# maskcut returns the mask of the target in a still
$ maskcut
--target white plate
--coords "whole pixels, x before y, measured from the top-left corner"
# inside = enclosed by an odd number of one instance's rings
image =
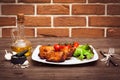
[[[38,45],[33,52],[32,56],[32,60],[43,63],[51,64],[62,65],[71,65],[80,64],[92,62],[98,60],[98,58],[99,58],[97,53],[95,49],[94,50],[93,46],[90,45],[91,49],[93,50],[94,54],[93,58],[88,60],[89,59],[80,60],[74,57],[70,57],[72,58],[68,60],[66,60],[63,62],[49,62],[44,59],[42,59],[38,56],[39,52],[39,47],[42,45]]]

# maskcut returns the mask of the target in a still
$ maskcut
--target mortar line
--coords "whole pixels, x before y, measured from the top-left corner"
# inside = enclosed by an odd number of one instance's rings
[[[72,4],[70,4],[69,7],[69,15],[72,16]]]
[[[37,28],[34,28],[34,37],[37,37]]]
[[[88,0],[86,0],[86,4],[88,4]]]
[[[18,0],[15,0],[15,3],[18,3]]]
[[[86,16],[86,28],[88,28],[89,24],[88,20],[89,22],[88,17],[88,16]]]
[[[52,20],[54,20],[52,15],[51,18],[51,28],[55,27],[54,26],[54,21]]]
[[[107,4],[105,4],[105,15],[107,15]]]
[[[72,37],[72,28],[69,28],[69,37]]]
[[[104,28],[104,37],[107,37],[107,28]]]
[[[53,4],[53,0],[51,0],[51,4]]]

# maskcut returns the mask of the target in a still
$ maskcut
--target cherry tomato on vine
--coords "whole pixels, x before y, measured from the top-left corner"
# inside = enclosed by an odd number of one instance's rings
[[[54,47],[55,51],[60,51],[60,45],[58,44],[54,44]]]
[[[76,49],[79,45],[79,43],[78,42],[74,42],[73,45]]]

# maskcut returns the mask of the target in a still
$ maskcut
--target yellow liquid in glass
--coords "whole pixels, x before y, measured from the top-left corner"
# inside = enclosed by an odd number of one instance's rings
[[[21,47],[11,46],[12,51],[17,52],[17,53],[25,50],[28,50],[27,54],[26,52],[25,55],[27,57],[31,55],[31,51],[32,47],[31,46]]]

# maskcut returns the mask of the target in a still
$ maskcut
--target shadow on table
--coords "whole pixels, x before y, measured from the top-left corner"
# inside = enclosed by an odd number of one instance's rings
[[[46,67],[91,67],[92,65],[92,67],[97,65],[98,63],[97,62],[99,61],[96,61],[88,63],[81,64],[69,65],[63,65],[51,64],[43,63],[31,60],[31,62],[32,66],[36,66],[37,67],[41,66]]]

